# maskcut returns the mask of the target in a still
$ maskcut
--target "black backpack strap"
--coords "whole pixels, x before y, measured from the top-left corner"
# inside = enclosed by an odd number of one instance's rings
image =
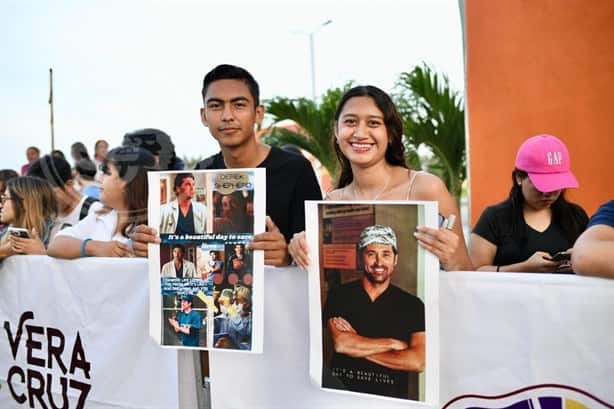
[[[98,199],[91,197],[87,196],[81,208],[79,219],[80,220],[84,219],[88,214],[89,213],[89,209],[92,204],[92,203],[100,201]]]

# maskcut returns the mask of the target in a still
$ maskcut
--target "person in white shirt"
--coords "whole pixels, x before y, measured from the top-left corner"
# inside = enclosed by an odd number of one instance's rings
[[[198,277],[194,263],[184,258],[185,252],[185,247],[179,244],[173,246],[172,251],[173,259],[163,265],[161,272],[161,276],[165,278],[171,278],[175,277],[180,278],[196,278]]]
[[[176,195],[176,199],[163,206],[161,209],[160,233],[167,234],[199,234],[205,232],[206,212],[207,210],[205,205],[193,200],[195,193],[195,180],[192,173],[180,173],[176,175],[174,182],[174,190]]]
[[[129,232],[133,226],[147,223],[147,199],[148,193],[147,170],[156,170],[154,157],[149,152],[141,148],[131,147],[120,147],[109,151],[103,165],[104,176],[100,195],[103,208],[89,215],[74,226],[61,230],[50,243],[48,254],[53,257],[70,259],[89,256],[108,257],[129,257],[134,255],[128,237]]]

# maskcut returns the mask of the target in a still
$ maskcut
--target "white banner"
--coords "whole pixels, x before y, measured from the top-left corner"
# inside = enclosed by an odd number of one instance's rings
[[[0,267],[0,348],[0,407],[61,408],[155,408],[166,409],[179,407],[177,351],[161,349],[148,335],[148,292],[146,259],[87,258],[74,261],[56,260],[43,256],[13,256],[3,261]]]
[[[523,402],[533,398],[533,408],[553,409],[570,408],[605,408],[604,403],[614,404],[614,335],[612,314],[614,310],[614,280],[558,274],[493,273],[485,272],[442,272],[440,281],[441,339],[441,405],[455,409],[468,407],[499,408],[517,404],[517,409],[529,408]],[[555,402],[543,401],[550,396]],[[566,401],[568,406],[556,406]]]
[[[440,389],[439,404],[425,407],[469,408],[503,408],[518,403],[518,409],[611,408],[614,401],[612,378],[614,371],[614,342],[612,336],[612,312],[614,308],[614,280],[565,275],[484,273],[478,272],[440,272]],[[212,408],[349,408],[406,408],[408,403],[323,391],[309,380],[309,351],[307,273],[296,268],[265,268],[265,290],[270,301],[265,304],[265,332],[264,355],[242,356],[212,352],[210,358]]]

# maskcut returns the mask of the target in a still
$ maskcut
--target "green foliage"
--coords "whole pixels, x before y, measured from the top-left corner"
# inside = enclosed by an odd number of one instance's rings
[[[353,83],[349,82],[342,87],[329,89],[322,97],[319,103],[306,98],[291,99],[283,97],[278,97],[265,101],[266,111],[273,116],[277,122],[288,119],[294,121],[302,128],[302,132],[298,133],[273,125],[263,137],[263,141],[268,144],[278,146],[292,144],[307,151],[317,158],[328,171],[332,177],[336,177],[338,165],[332,144],[333,138],[334,114],[338,103],[344,93],[351,87]]]
[[[458,93],[450,89],[448,78],[444,75],[436,74],[428,65],[424,64],[415,68],[410,72],[406,72],[401,74],[396,86],[396,103],[404,123],[405,145],[416,149],[422,144],[428,146],[434,154],[436,160],[430,165],[428,170],[436,174],[442,178],[451,194],[459,201],[462,187],[462,182],[466,176],[466,169],[465,162],[466,158],[464,109],[462,100]]]

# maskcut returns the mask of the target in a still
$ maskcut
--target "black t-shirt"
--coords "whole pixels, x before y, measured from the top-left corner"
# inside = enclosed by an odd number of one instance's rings
[[[412,333],[425,331],[424,303],[418,298],[391,284],[373,303],[363,287],[361,279],[341,286],[329,292],[323,312],[323,324],[326,328],[330,318],[339,316],[348,321],[359,335],[371,338],[393,338],[409,343]],[[330,367],[323,367],[323,386],[331,388],[409,399],[408,380],[408,372],[390,369],[363,358],[355,358],[342,354],[334,353]]]
[[[513,235],[513,214],[512,205],[508,200],[498,204],[485,209],[473,230],[474,233],[495,245],[497,249],[493,265],[509,265],[525,261],[537,251],[543,251],[552,255],[560,251],[564,251],[572,247],[574,243],[567,239],[560,225],[553,220],[546,230],[540,232],[525,224],[519,228],[526,228],[526,240],[519,242]],[[588,219],[584,213],[584,218]]]
[[[310,162],[301,156],[287,152],[273,146],[265,159],[257,168],[266,168],[266,211],[288,241],[292,238],[293,234],[305,230],[305,223],[304,200],[322,200],[321,190]],[[221,152],[198,163],[195,169],[226,169]]]

